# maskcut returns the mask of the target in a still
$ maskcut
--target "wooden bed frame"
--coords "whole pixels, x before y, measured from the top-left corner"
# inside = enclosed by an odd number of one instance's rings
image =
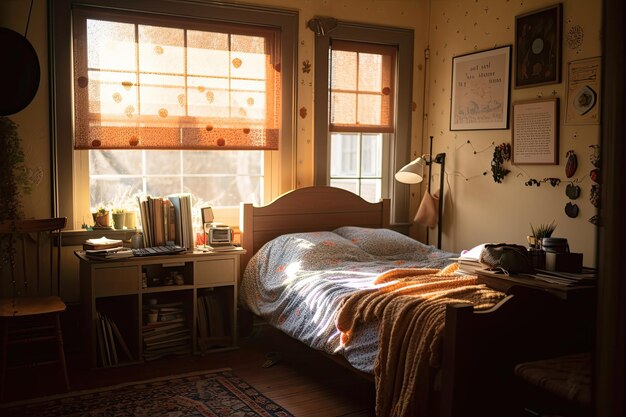
[[[542,301],[533,294],[532,303],[528,303],[529,291],[515,287],[504,300],[488,311],[474,312],[472,306],[461,304],[447,306],[440,390],[436,403],[437,414],[446,417],[476,415],[506,415],[502,407],[507,405],[508,397],[505,392],[497,393],[508,385],[501,378],[508,378],[508,373],[502,368],[510,366],[511,372],[518,356],[525,356],[528,333],[534,333],[530,326],[534,317],[541,321]],[[388,228],[390,223],[390,201],[385,199],[378,203],[369,203],[353,193],[341,189],[325,186],[317,186],[298,189],[286,193],[265,206],[256,207],[251,204],[242,204],[241,243],[247,254],[242,256],[242,272],[251,257],[267,242],[280,235],[289,233],[332,230],[346,225],[376,228]],[[528,309],[528,304],[532,304],[532,312]],[[338,361],[347,364],[345,360]]]

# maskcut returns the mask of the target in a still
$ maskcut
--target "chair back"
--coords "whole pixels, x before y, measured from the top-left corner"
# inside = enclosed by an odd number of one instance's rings
[[[0,297],[7,297],[47,295],[60,295],[61,243],[61,230],[65,228],[67,220],[64,216],[60,218],[37,219],[0,222]]]

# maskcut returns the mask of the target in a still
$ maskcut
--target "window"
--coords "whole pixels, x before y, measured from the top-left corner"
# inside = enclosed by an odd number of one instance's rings
[[[329,121],[330,139],[330,185],[351,191],[371,202],[378,202],[383,195],[387,195],[384,179],[383,161],[388,159],[389,143],[392,139],[394,130],[394,104],[396,48],[392,46],[331,40],[329,85],[330,89]]]
[[[386,163],[388,159],[389,135],[357,132],[355,133],[331,133],[330,138],[330,185],[347,190],[359,195],[369,202],[379,202],[383,194],[383,173],[386,169]]]
[[[115,10],[116,0],[60,0],[52,6],[51,38],[54,46],[53,131],[56,152],[55,211],[69,217],[69,224],[76,228],[90,216],[89,210],[101,204],[132,204],[137,192],[158,196],[184,192],[192,193],[197,207],[209,205],[228,209],[218,220],[238,224],[238,208],[241,201],[259,204],[293,188],[294,179],[279,172],[293,172],[293,83],[298,20],[297,13],[278,9],[167,0],[137,1],[123,10]],[[73,39],[73,55],[67,54],[66,39]]]
[[[338,22],[338,26],[325,36],[316,36],[316,85],[329,85],[328,93],[316,88],[315,114],[315,183],[321,185],[331,185],[351,191],[371,202],[376,202],[383,198],[390,198],[392,203],[392,223],[409,222],[409,200],[407,187],[393,182],[393,173],[408,162],[410,154],[412,67],[413,53],[413,31],[409,30]]]

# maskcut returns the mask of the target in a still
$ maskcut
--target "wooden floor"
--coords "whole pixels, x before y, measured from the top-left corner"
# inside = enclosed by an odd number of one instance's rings
[[[366,380],[269,326],[256,326],[252,334],[239,340],[240,349],[214,353],[204,356],[171,357],[135,365],[104,369],[88,370],[84,365],[84,359],[78,355],[68,355],[71,390],[81,390],[206,369],[231,368],[233,372],[268,397],[288,410],[297,417],[319,416],[332,417],[359,417],[374,416],[374,384]],[[7,384],[4,401],[9,402],[62,393],[62,379],[53,367],[41,367],[20,371],[10,371],[7,375]],[[279,362],[268,368],[261,367],[269,352],[276,352],[281,356]]]

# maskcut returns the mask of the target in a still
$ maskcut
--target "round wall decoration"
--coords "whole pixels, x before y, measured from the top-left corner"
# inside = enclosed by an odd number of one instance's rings
[[[0,27],[0,43],[3,47],[3,65],[0,65],[0,99],[0,116],[11,115],[24,109],[33,99],[38,89],[40,81],[40,67],[36,51],[26,37],[8,28]]]
[[[579,25],[573,25],[568,31],[566,36],[566,40],[567,46],[571,49],[575,49],[579,48],[582,44],[584,37],[584,33],[583,28]]]

